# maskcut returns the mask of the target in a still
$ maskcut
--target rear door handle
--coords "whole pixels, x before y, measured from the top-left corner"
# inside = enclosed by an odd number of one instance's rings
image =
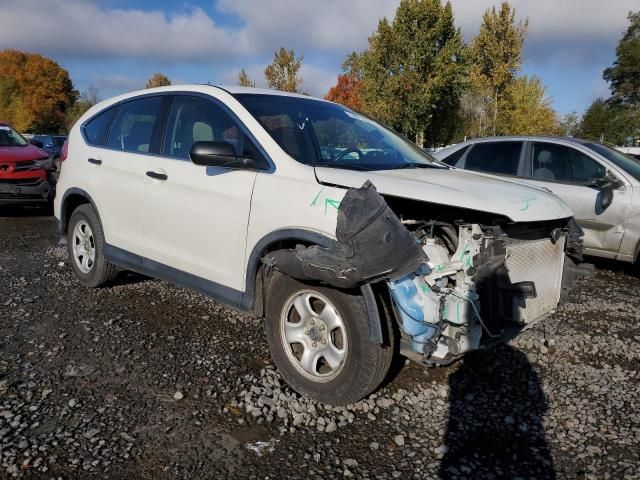
[[[88,162],[95,165],[100,165],[102,164],[102,160],[94,158],[88,158]]]
[[[163,173],[159,173],[152,171],[147,171],[146,174],[147,176],[152,178],[155,179],[164,181],[168,179],[168,177],[167,175]]]

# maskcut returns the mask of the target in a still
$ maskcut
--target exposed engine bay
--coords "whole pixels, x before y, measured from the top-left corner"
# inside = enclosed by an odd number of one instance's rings
[[[421,270],[398,279],[387,281],[403,336],[402,348],[405,355],[426,364],[446,364],[456,359],[459,355],[515,333],[552,313],[561,300],[566,257],[565,252],[569,229],[546,225],[530,226],[528,230],[520,228],[515,237],[511,237],[499,226],[482,226],[478,224],[439,225],[448,229],[448,235],[436,235],[427,222],[413,231],[429,261]],[[404,220],[406,224],[421,224],[414,220]],[[452,237],[457,228],[458,238]]]

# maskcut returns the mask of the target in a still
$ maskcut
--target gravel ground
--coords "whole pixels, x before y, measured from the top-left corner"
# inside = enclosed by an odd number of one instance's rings
[[[238,478],[554,478],[623,479],[640,478],[640,269],[601,262],[595,275],[581,282],[568,303],[556,314],[502,347],[469,356],[465,361],[445,369],[425,369],[409,364],[400,366],[384,388],[362,401],[344,408],[325,407],[296,394],[283,383],[270,361],[261,320],[243,315],[189,291],[131,274],[109,289],[88,290],[78,285],[56,236],[53,219],[28,211],[0,211],[0,245],[0,477],[57,478],[193,478],[231,476]]]

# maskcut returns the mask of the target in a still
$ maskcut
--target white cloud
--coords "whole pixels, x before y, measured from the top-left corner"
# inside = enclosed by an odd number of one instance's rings
[[[244,50],[256,52],[270,52],[282,46],[293,49],[302,53],[308,50],[324,50],[344,52],[366,48],[368,36],[375,30],[378,22],[383,16],[392,17],[400,0],[295,0],[219,0],[217,8],[221,11],[235,15],[245,23],[237,36]]]
[[[300,74],[303,79],[303,90],[313,96],[320,97],[324,97],[327,93],[330,87],[334,85],[337,81],[337,74],[334,70],[329,70],[312,65],[307,63],[302,66]]]
[[[144,87],[145,81],[133,78],[124,75],[113,74],[109,75],[100,75],[93,78],[91,84],[99,89],[99,91],[130,91],[140,89]]]
[[[525,60],[535,63],[544,63],[551,62],[561,64],[571,63],[576,64],[609,61],[612,56],[617,42],[628,25],[627,13],[638,8],[638,0],[616,0],[612,1],[594,0],[510,0],[519,19],[529,18],[529,28],[525,46]],[[452,0],[456,20],[467,39],[477,34],[484,10],[495,5],[499,9],[499,2],[490,0]]]
[[[216,60],[265,56],[283,45],[307,57],[322,55],[333,58],[336,63],[348,52],[365,48],[368,36],[375,30],[378,20],[384,16],[392,18],[400,0],[219,0],[216,5],[219,12],[237,17],[239,25],[231,28],[222,25],[200,8],[183,7],[175,13],[101,7],[93,0],[0,0],[0,43],[1,47],[36,51],[64,58],[131,58],[153,62],[182,63],[210,63]],[[626,12],[637,8],[637,0],[511,0],[520,18],[529,17],[530,24],[525,53],[526,60],[533,62],[592,63],[610,59],[617,40],[627,25]],[[452,0],[455,16],[467,39],[477,33],[484,10],[500,3],[496,0]]]
[[[44,2],[36,0],[0,0],[0,43],[3,47],[34,51],[69,57],[93,57],[132,58],[156,60],[193,62],[210,61],[212,57],[224,57],[233,54],[233,34],[221,28],[202,10],[198,8],[167,16],[163,12],[128,9],[102,9],[92,2],[79,0],[48,0]]]

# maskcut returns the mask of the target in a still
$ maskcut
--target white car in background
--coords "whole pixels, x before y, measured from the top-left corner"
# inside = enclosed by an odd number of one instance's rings
[[[103,102],[91,108],[72,129],[55,200],[55,213],[61,233],[68,238],[69,261],[81,284],[96,288],[114,280],[119,269],[133,270],[199,291],[228,305],[266,317],[266,334],[274,360],[285,380],[295,389],[326,403],[341,404],[357,401],[377,388],[386,375],[394,355],[401,353],[425,365],[448,364],[467,352],[509,336],[554,311],[575,276],[573,259],[580,256],[580,239],[567,204],[550,193],[496,177],[457,170],[441,164],[382,125],[337,104],[304,96],[242,87],[174,86],[129,93]]]
[[[584,231],[584,254],[636,263],[640,250],[640,161],[598,142],[564,137],[535,137],[495,137],[470,140],[437,152],[435,156],[444,163],[462,169],[488,173],[514,179],[522,180],[537,187],[548,189],[565,201],[573,211],[577,222]]]

